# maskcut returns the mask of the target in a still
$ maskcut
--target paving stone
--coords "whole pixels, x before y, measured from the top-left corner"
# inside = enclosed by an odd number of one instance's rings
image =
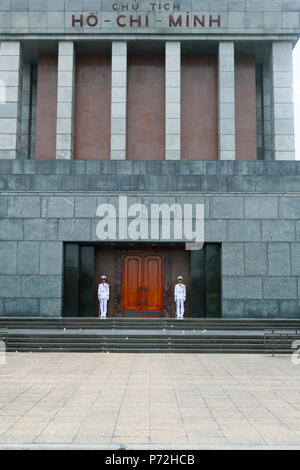
[[[296,418],[299,399],[299,368],[292,363],[290,355],[276,356],[265,355],[167,354],[151,355],[143,354],[131,354],[75,353],[71,355],[63,354],[17,354],[9,353],[5,373],[1,378],[0,401],[9,397],[9,403],[2,408],[7,428],[0,436],[1,447],[14,443],[43,443],[47,446],[54,442],[64,444],[90,444],[107,446],[112,443],[127,445],[145,444],[166,446],[170,445],[233,446],[267,446],[273,444],[300,445],[300,435]],[[140,377],[141,371],[144,380],[139,384],[141,397],[139,408],[133,407],[126,388]],[[182,399],[197,392],[206,399],[204,408],[196,401],[190,401],[187,407]],[[114,420],[104,428],[100,427],[105,411],[110,415],[114,414]],[[93,416],[93,422],[86,421],[86,416]],[[295,419],[287,418],[291,409]],[[159,401],[152,392],[157,390]],[[97,425],[104,430],[97,433]],[[147,423],[143,428],[137,423]],[[122,385],[122,393],[116,393]],[[84,413],[79,413],[83,405]],[[107,403],[102,400],[106,395]]]

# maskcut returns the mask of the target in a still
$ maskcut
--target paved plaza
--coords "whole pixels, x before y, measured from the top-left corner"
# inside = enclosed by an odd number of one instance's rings
[[[300,365],[293,365],[290,356],[251,355],[201,354],[154,354],[54,353],[50,354],[8,353],[6,365],[0,366],[0,448],[35,446],[89,446],[109,448],[202,448],[286,446],[300,446]]]

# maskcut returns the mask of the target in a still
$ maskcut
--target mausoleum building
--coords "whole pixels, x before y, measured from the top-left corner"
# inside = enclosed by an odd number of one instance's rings
[[[295,161],[292,51],[300,35],[300,0],[180,0],[164,2],[137,0],[132,2],[107,0],[0,0],[0,316],[57,317],[94,317],[99,313],[97,290],[101,274],[107,275],[111,293],[108,305],[108,317],[171,317],[175,315],[174,286],[178,275],[182,275],[187,288],[186,317],[245,318],[300,318],[300,162]]]

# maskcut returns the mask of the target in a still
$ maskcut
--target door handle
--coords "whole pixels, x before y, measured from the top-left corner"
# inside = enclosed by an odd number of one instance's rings
[[[146,287],[144,287],[145,297],[144,305],[147,305],[148,303],[148,288]]]

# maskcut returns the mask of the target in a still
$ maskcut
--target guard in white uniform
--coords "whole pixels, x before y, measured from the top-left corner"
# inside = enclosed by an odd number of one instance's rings
[[[101,318],[106,318],[107,312],[107,303],[109,299],[109,284],[105,281],[107,281],[107,277],[103,274],[101,277],[101,282],[98,287],[98,296],[100,307],[100,312]]]
[[[176,303],[176,317],[179,318],[183,318],[184,316],[184,303],[186,299],[186,286],[182,283],[183,281],[183,277],[178,275],[177,279],[178,283],[175,286],[174,295],[174,299]]]

